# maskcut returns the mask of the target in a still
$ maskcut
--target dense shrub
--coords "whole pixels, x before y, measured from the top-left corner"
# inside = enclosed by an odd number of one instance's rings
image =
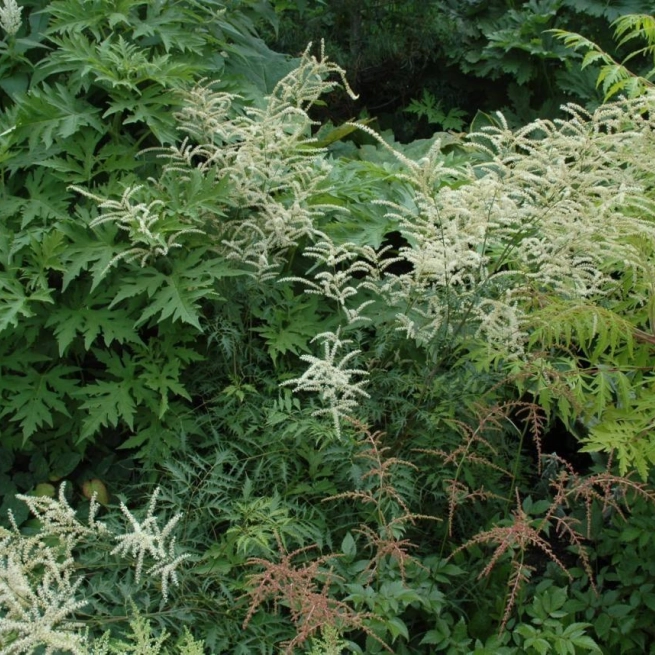
[[[649,90],[590,111],[569,104],[557,120],[540,119],[514,130],[500,114],[466,136],[442,135],[404,145],[360,122],[336,127],[313,120],[313,108],[340,91],[352,97],[343,69],[310,47],[294,64],[269,52],[252,31],[263,15],[257,2],[230,9],[211,4],[59,0],[39,7],[3,4],[1,149],[0,391],[2,416],[0,475],[8,526],[0,534],[0,646],[5,653],[51,652],[408,653],[644,652],[651,640],[652,591],[648,582],[648,525],[654,497],[647,480],[655,457],[648,436],[652,421],[654,97]],[[621,558],[625,545],[644,562],[628,565]]]

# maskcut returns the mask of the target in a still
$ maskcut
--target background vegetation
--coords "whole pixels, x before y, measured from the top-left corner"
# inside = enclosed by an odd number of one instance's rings
[[[653,78],[655,23],[645,3],[553,0],[425,3],[147,0],[3,0],[0,12],[0,417],[0,653],[509,653],[655,653],[652,465],[655,200]]]
[[[273,2],[280,19],[279,27],[265,31],[275,48],[284,52],[301,52],[308,40],[324,39],[332,58],[347,70],[351,82],[361,95],[358,101],[330,101],[326,115],[346,121],[364,108],[379,121],[382,129],[391,128],[402,141],[431,135],[435,128],[462,130],[478,113],[500,110],[516,126],[537,118],[554,117],[563,103],[573,101],[593,106],[603,99],[596,89],[594,71],[581,71],[568,49],[549,30],[558,28],[582,33],[610,54],[621,57],[630,52],[613,41],[610,23],[622,15],[651,13],[653,5],[647,0],[623,0],[615,3],[602,0],[448,0],[395,2],[383,0],[312,2]],[[644,73],[648,70],[648,60],[633,61],[633,70]]]

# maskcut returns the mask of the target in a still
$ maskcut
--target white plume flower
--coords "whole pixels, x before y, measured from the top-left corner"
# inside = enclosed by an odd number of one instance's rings
[[[80,523],[65,496],[66,483],[62,483],[57,497],[18,495],[19,499],[26,503],[40,525],[39,532],[30,536],[21,534],[11,514],[12,531],[0,529],[0,652],[4,655],[30,655],[37,651],[49,655],[64,653],[87,655],[93,651],[86,632],[74,616],[88,603],[80,598],[84,577],[79,572],[74,556],[77,550],[97,537],[104,540],[112,536],[107,527],[95,519],[99,504],[92,497],[86,524]],[[160,529],[154,514],[158,490],[151,497],[144,522],[137,521],[125,506],[120,507],[132,526],[132,533],[113,537],[120,542],[113,552],[122,555],[128,554],[137,557],[137,579],[140,578],[145,559],[152,563],[148,569],[148,575],[158,577],[161,583],[162,603],[166,601],[170,584],[177,585],[177,568],[189,555],[176,553],[176,544],[172,532],[180,517],[176,516]]]
[[[162,603],[167,602],[169,583],[178,584],[176,569],[181,562],[189,558],[188,554],[175,555],[175,538],[171,536],[172,531],[181,518],[181,514],[176,515],[161,529],[158,524],[158,518],[154,515],[157,499],[160,491],[159,487],[153,492],[144,520],[139,522],[122,502],[121,511],[128,521],[132,531],[115,537],[119,544],[112,550],[112,554],[130,555],[136,558],[136,568],[135,572],[136,582],[140,580],[146,555],[156,562],[147,570],[148,575],[160,576],[162,587]]]
[[[368,375],[367,371],[359,369],[347,368],[346,364],[359,354],[359,350],[351,351],[338,360],[338,355],[343,346],[350,344],[353,340],[341,339],[339,333],[326,332],[316,336],[312,341],[321,340],[323,347],[323,358],[316,357],[309,355],[302,355],[301,359],[310,365],[302,376],[285,382],[284,385],[294,385],[294,391],[316,391],[327,407],[316,411],[315,415],[328,414],[332,416],[337,437],[341,434],[341,420],[349,416],[351,411],[356,408],[358,399],[370,397],[362,388],[364,380],[354,381],[353,377],[364,377]]]
[[[0,5],[0,25],[7,35],[11,37],[17,33],[22,23],[21,17],[22,7],[19,7],[15,0],[3,0],[2,5]]]

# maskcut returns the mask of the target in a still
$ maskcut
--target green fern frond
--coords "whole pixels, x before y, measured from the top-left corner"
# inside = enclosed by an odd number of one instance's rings
[[[617,45],[622,46],[634,39],[640,39],[646,41],[647,47],[637,52],[642,52],[652,54],[655,52],[655,16],[644,14],[631,14],[620,17],[611,23],[615,30],[615,37],[617,40]],[[632,53],[629,57],[633,57],[636,53]]]
[[[589,434],[583,441],[582,452],[602,452],[614,455],[621,475],[626,475],[630,469],[635,469],[645,482],[655,463],[655,442],[650,436],[655,426],[653,418],[655,411],[655,402],[652,389],[642,397],[634,399],[629,405],[609,408],[598,422],[589,428]]]
[[[604,354],[610,357],[614,356],[619,349],[627,351],[628,356],[632,356],[635,343],[633,332],[634,326],[626,319],[612,311],[596,304],[581,302],[568,302],[550,298],[546,305],[530,313],[528,320],[531,327],[530,343],[534,346],[538,344],[542,348],[562,347],[566,349],[579,348],[594,360]]]
[[[620,93],[628,97],[635,97],[644,93],[652,84],[649,79],[655,72],[655,68],[643,77],[629,70],[624,64],[638,56],[655,57],[655,17],[642,14],[632,14],[620,17],[611,24],[615,29],[615,38],[619,47],[635,39],[646,40],[647,45],[632,52],[621,63],[615,60],[592,41],[578,34],[559,29],[548,30],[562,41],[565,45],[575,51],[585,51],[581,65],[582,69],[594,64],[603,63],[597,79],[597,86],[602,86],[605,101]]]
[[[90,655],[205,655],[204,643],[199,640],[195,640],[188,628],[184,626],[182,636],[174,646],[163,646],[171,635],[165,630],[157,635],[154,631],[150,620],[143,616],[135,604],[131,602],[130,613],[132,617],[129,623],[130,631],[120,639],[112,639],[108,632],[91,644]]]

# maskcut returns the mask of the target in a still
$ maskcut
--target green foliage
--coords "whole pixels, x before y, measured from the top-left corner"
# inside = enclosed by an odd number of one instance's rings
[[[284,51],[299,52],[304,46],[303,40],[324,38],[335,59],[347,70],[366,101],[355,105],[342,102],[331,108],[332,115],[345,120],[363,108],[367,115],[376,115],[384,128],[391,128],[402,141],[431,134],[425,123],[401,118],[398,112],[418,101],[426,91],[446,108],[458,108],[473,116],[477,110],[489,111],[501,109],[511,123],[524,124],[536,118],[557,115],[561,104],[571,100],[597,107],[601,98],[594,87],[595,73],[589,69],[581,71],[570,52],[549,30],[577,31],[598,42],[612,57],[617,58],[622,49],[613,43],[607,23],[625,15],[650,12],[653,4],[646,0],[625,0],[608,3],[603,0],[537,0],[514,2],[503,0],[438,0],[431,2],[380,3],[369,0],[362,1],[342,0],[328,3],[275,2],[280,19],[279,29],[269,35],[270,42]],[[302,33],[296,29],[299,22],[303,23]]]
[[[342,68],[309,47],[293,64],[267,50],[254,31],[276,16],[259,0],[232,4],[60,0],[28,4],[6,32],[1,51],[0,187],[0,494],[13,515],[0,539],[0,636],[15,653],[30,643],[31,617],[47,615],[51,630],[43,649],[168,653],[453,653],[644,652],[652,625],[649,542],[653,494],[647,483],[655,458],[648,438],[653,412],[653,96],[650,92],[591,110],[568,104],[559,120],[540,119],[514,131],[502,115],[477,116],[469,136],[444,132],[406,145],[369,123],[323,124],[317,117],[337,103],[340,86],[354,99]],[[427,68],[437,33],[444,37],[453,64],[498,83],[514,80],[515,119],[532,111],[524,90],[552,78],[551,64],[571,63],[565,46],[542,31],[577,16],[605,18],[606,2],[499,2],[296,5],[310,19],[349,25],[353,58],[368,54],[356,30],[375,23],[380,34],[413,27],[401,40],[377,44],[379,65],[408,52],[417,68]],[[459,131],[462,103],[426,83],[402,101],[416,117]],[[651,24],[623,23],[626,47]],[[93,489],[102,491],[103,529],[96,517]],[[115,564],[119,554],[135,564],[127,573]],[[144,514],[131,508],[154,492]],[[282,23],[294,6],[278,1]],[[90,519],[78,522],[69,502]],[[25,614],[27,596],[37,613]]]
[[[431,125],[440,126],[445,130],[452,130],[459,131],[464,127],[464,122],[463,118],[467,115],[462,109],[452,108],[446,113],[443,109],[441,100],[437,100],[428,90],[424,90],[420,100],[413,100],[405,110],[406,112],[415,114],[420,117],[425,117]]]
[[[321,639],[313,639],[312,649],[308,651],[308,655],[342,655],[344,648],[347,648],[348,644],[339,638],[339,633],[333,626],[327,626],[322,630]]]
[[[579,622],[563,622],[568,613],[563,609],[567,598],[566,589],[556,588],[546,583],[537,587],[534,602],[525,611],[532,622],[519,624],[514,631],[514,635],[519,635],[519,644],[526,653],[571,653],[590,652],[601,653],[601,647],[587,634],[590,624]]]
[[[130,632],[122,639],[111,639],[109,631],[90,645],[90,653],[97,655],[129,653],[136,655],[204,655],[205,650],[202,642],[194,639],[189,629],[185,626],[182,636],[174,648],[163,646],[170,636],[166,631],[154,636],[151,622],[140,614],[138,609],[132,601],[131,606],[131,613],[132,617],[129,622]]]
[[[113,446],[144,447],[140,456],[153,459],[179,444],[179,434],[196,430],[188,415],[191,397],[185,377],[190,366],[205,358],[204,346],[192,333],[202,334],[201,315],[207,305],[221,303],[220,286],[241,272],[216,257],[200,240],[202,224],[209,210],[219,214],[225,201],[225,185],[203,184],[200,178],[182,188],[171,179],[156,201],[149,188],[130,189],[129,181],[137,173],[147,175],[159,167],[149,154],[137,155],[145,147],[176,141],[174,112],[181,107],[181,90],[203,76],[222,77],[224,86],[236,83],[249,63],[261,71],[262,45],[255,36],[249,8],[217,13],[215,7],[181,3],[61,1],[34,3],[24,9],[16,34],[9,35],[0,58],[8,72],[0,98],[2,142],[0,321],[4,341],[1,355],[4,447],[29,451],[39,447],[53,463],[62,448],[81,454],[103,434]],[[122,197],[99,216],[91,201],[121,188]],[[280,58],[271,56],[267,75],[284,69]]]
[[[602,89],[606,101],[619,94],[629,97],[637,97],[653,87],[651,79],[655,74],[655,17],[648,15],[631,15],[618,17],[613,23],[615,40],[620,48],[635,39],[647,41],[645,46],[633,51],[620,63],[592,41],[580,35],[562,30],[553,30],[553,33],[574,51],[585,51],[581,64],[581,69],[591,66],[599,67],[596,85]],[[625,66],[627,62],[642,58],[648,59],[651,69],[641,75],[634,73]]]

